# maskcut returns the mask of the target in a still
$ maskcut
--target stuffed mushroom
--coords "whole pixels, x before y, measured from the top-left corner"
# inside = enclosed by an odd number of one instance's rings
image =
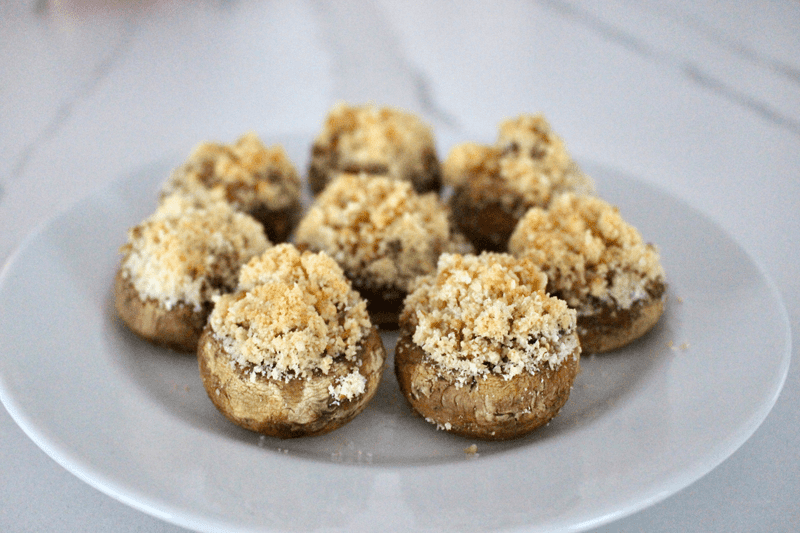
[[[170,196],[163,201],[152,215],[128,231],[128,241],[121,249],[123,257],[115,279],[115,307],[117,314],[132,331],[151,342],[184,352],[194,352],[215,298],[236,288],[239,268],[250,259],[266,250],[271,245],[260,225],[252,217],[234,210],[225,202],[212,202],[201,207],[192,201],[178,196]]]
[[[336,263],[324,253],[301,252],[288,243],[271,248],[242,268],[237,292],[219,298],[201,338],[197,353],[200,372],[207,394],[215,406],[230,420],[241,427],[274,437],[287,438],[325,434],[345,424],[362,411],[376,392],[385,365],[386,355],[380,336],[368,317],[365,301],[354,291]]]
[[[509,250],[513,255],[529,258],[548,275],[547,291],[565,301],[577,311],[578,331],[584,353],[608,352],[624,346],[643,335],[657,323],[663,312],[666,289],[665,275],[656,246],[644,242],[638,230],[623,219],[617,208],[596,197],[565,194],[554,201],[548,209],[532,208],[520,221],[509,241]]]
[[[380,176],[361,174],[340,174],[317,198],[298,226],[295,238],[297,245],[316,251],[325,251],[338,262],[355,288],[367,301],[373,322],[386,329],[396,329],[398,317],[409,286],[416,277],[434,272],[439,255],[445,252],[465,251],[471,248],[463,238],[452,231],[448,210],[434,193],[418,194],[408,182],[395,180]]]
[[[421,278],[406,300],[401,319],[401,335],[395,351],[395,371],[401,390],[414,411],[438,428],[467,437],[500,440],[520,437],[551,420],[567,401],[578,369],[581,350],[576,331],[576,315],[564,302],[545,293],[546,278],[532,262],[505,254],[484,253],[479,256],[442,255],[435,274]]]
[[[283,242],[287,240],[300,218],[302,185],[299,174],[281,145],[265,146],[255,133],[251,132],[241,136],[235,143],[201,142],[193,149],[186,161],[173,171],[162,186],[162,197],[177,194],[202,202],[215,201],[225,201],[238,210],[251,215],[263,225],[265,233],[272,242]]]
[[[321,130],[313,141],[308,176],[309,184],[313,194],[318,194],[340,173],[363,173],[373,176],[380,176],[409,182],[420,193],[432,191],[438,192],[441,186],[441,172],[432,128],[412,113],[398,109],[371,105],[353,106],[340,102],[330,110]]]

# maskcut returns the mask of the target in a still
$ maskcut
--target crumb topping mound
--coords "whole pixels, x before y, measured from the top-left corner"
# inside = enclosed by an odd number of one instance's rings
[[[219,298],[209,319],[211,330],[235,364],[271,379],[286,380],[309,377],[315,372],[328,373],[336,358],[356,360],[359,344],[369,333],[371,325],[366,309],[366,303],[351,287],[337,264],[324,253],[299,252],[292,244],[281,244],[271,248],[241,269],[239,291]],[[344,377],[336,394],[351,398],[365,382],[357,376]]]
[[[120,250],[124,255],[121,265],[121,276],[130,280],[142,299],[154,299],[169,311],[179,302],[198,309],[221,294],[235,290],[240,267],[251,258],[265,251],[270,245],[260,224],[248,215],[235,211],[225,202],[211,203],[201,208],[190,200],[168,196],[150,217],[128,231],[128,241]]]
[[[552,129],[548,122],[542,114],[532,115],[523,114],[500,122],[497,142],[497,146],[502,152],[504,156],[512,156],[528,158],[539,162],[543,168],[555,170],[565,169],[572,164],[572,160],[566,149],[564,142]]]
[[[471,189],[484,192],[474,198],[477,202],[500,201],[510,209],[516,208],[525,210],[532,206],[545,206],[559,194],[571,191],[589,195],[595,190],[592,180],[581,171],[568,152],[562,139],[555,133],[542,115],[521,115],[500,123],[498,139],[493,146],[484,146],[473,143],[462,143],[453,147],[443,165],[443,173],[445,182],[455,187],[469,185]]]
[[[321,130],[314,142],[315,150],[322,152],[333,151],[337,153],[335,168],[342,171],[353,169],[387,176],[392,178],[409,180],[428,171],[423,155],[434,150],[435,145],[432,129],[411,113],[396,109],[369,105],[361,106],[350,106],[344,103],[339,103],[331,109]]]
[[[298,226],[295,240],[313,249],[326,251],[341,265],[348,277],[357,281],[360,286],[398,288],[405,291],[415,277],[433,272],[439,255],[443,252],[465,248],[466,244],[451,235],[448,212],[435,193],[417,194],[410,183],[382,177],[374,177],[363,174],[341,174],[322,192]]]
[[[555,369],[568,357],[580,351],[576,332],[576,314],[563,301],[545,294],[546,277],[532,261],[503,254],[485,252],[479,255],[442,254],[435,274],[420,278],[407,298],[400,321],[405,327],[412,326],[414,343],[423,349],[427,357],[441,368],[453,374],[460,383],[491,373],[498,374],[507,379],[526,371],[532,373],[546,364]]]
[[[301,194],[301,181],[297,171],[280,145],[266,147],[255,133],[249,132],[232,144],[204,142],[195,147],[186,161],[172,173],[162,187],[163,195],[178,193],[208,200],[224,200],[230,202],[237,210],[250,211],[257,206],[264,206],[271,210],[284,209],[298,202]]]
[[[454,145],[442,165],[443,179],[445,183],[455,187],[464,185],[466,181],[474,179],[481,180],[487,180],[494,176],[499,175],[501,150],[493,146],[487,146],[471,142],[467,142]]]
[[[645,243],[637,229],[624,221],[617,208],[598,198],[567,194],[558,198],[547,210],[533,208],[521,219],[510,239],[509,248],[512,254],[529,258],[546,272],[549,280],[548,290],[564,299],[581,314],[591,312],[591,298],[627,309],[637,301],[648,297],[647,288],[654,283],[664,283],[664,272],[656,247]]]

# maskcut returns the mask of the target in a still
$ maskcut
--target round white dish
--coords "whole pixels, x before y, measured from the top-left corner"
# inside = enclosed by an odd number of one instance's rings
[[[126,229],[148,215],[155,205],[158,186],[178,159],[140,169],[71,207],[28,237],[0,273],[0,398],[14,419],[39,447],[72,473],[98,489],[134,507],[178,525],[202,531],[491,531],[579,531],[605,523],[657,502],[704,475],[731,454],[756,430],[774,404],[788,371],[790,356],[789,320],[776,289],[745,251],[706,217],[665,192],[599,165],[583,165],[597,182],[599,195],[620,207],[623,216],[659,246],[669,282],[667,311],[650,334],[617,353],[585,357],[569,402],[555,420],[526,438],[502,443],[475,442],[447,434],[411,414],[399,392],[390,364],[375,400],[351,424],[323,437],[282,441],[253,434],[234,426],[218,413],[205,395],[194,358],[153,347],[130,334],[113,316],[112,283]],[[386,333],[383,340],[391,350],[397,337]],[[288,144],[290,155],[305,144]],[[477,443],[477,455],[464,451]]]

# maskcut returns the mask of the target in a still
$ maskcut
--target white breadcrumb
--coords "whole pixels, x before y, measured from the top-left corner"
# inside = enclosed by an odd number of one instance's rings
[[[434,272],[439,255],[444,252],[469,250],[467,242],[451,233],[447,210],[434,193],[417,194],[410,183],[362,174],[341,174],[323,191],[298,225],[295,239],[298,244],[308,245],[312,249],[326,251],[341,265],[348,277],[358,281],[361,286],[398,288],[405,291],[416,276]]]
[[[419,278],[405,302],[400,322],[412,326],[414,343],[424,351],[427,358],[444,370],[452,373],[461,385],[471,379],[493,373],[509,379],[523,372],[535,373],[543,364],[555,369],[568,357],[579,352],[575,311],[568,308],[565,302],[545,293],[546,277],[533,262],[505,254],[483,253],[479,256],[451,254],[442,254],[435,274]]]
[[[166,198],[151,216],[128,231],[128,242],[120,248],[124,255],[121,265],[121,276],[130,280],[141,298],[157,300],[163,308],[169,310],[179,302],[198,308],[222,294],[235,290],[240,267],[251,258],[265,251],[270,245],[260,224],[248,215],[235,211],[225,202],[215,202],[199,208],[192,201],[176,196]]]
[[[224,200],[232,204],[236,209],[248,212],[258,207],[265,207],[271,210],[280,210],[296,204],[300,201],[302,185],[298,172],[289,159],[283,147],[279,145],[266,147],[255,133],[249,132],[239,138],[235,143],[227,144],[212,142],[204,142],[197,145],[183,164],[173,171],[162,187],[162,195],[179,194],[192,197],[202,201]]]
[[[252,369],[252,374],[285,380],[308,377],[315,371],[327,374],[334,360],[341,357],[351,361],[356,361],[359,344],[372,328],[364,300],[353,290],[336,263],[324,253],[299,252],[292,244],[280,244],[252,260],[241,269],[238,292],[220,297],[209,319],[211,330],[236,365]],[[358,378],[353,377],[340,384],[337,394],[350,398],[358,388]]]
[[[366,389],[367,379],[356,370],[337,380],[336,385],[330,385],[328,389],[330,396],[338,400],[346,399],[350,400],[363,394]]]
[[[637,301],[648,298],[647,287],[652,283],[664,283],[664,272],[656,247],[644,242],[637,229],[624,221],[617,208],[596,197],[565,194],[555,200],[548,209],[534,208],[528,211],[518,224],[509,241],[509,251],[514,255],[527,257],[544,270],[548,277],[548,291],[557,294],[580,312],[592,312],[585,308],[591,297],[627,310]]]

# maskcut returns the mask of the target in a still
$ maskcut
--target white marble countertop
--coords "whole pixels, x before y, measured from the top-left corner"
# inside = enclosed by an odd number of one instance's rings
[[[386,1],[284,1],[36,0],[3,2],[0,11],[0,263],[38,225],[98,187],[150,162],[183,155],[201,139],[231,140],[249,129],[268,137],[314,133],[331,104],[339,100],[393,105],[419,113],[446,139],[492,140],[498,120],[524,112],[543,112],[576,156],[619,170],[661,188],[708,216],[746,249],[778,287],[792,323],[794,360],[783,391],[765,422],[739,450],[704,477],[653,506],[599,527],[596,531],[800,531],[800,462],[800,370],[796,367],[800,321],[800,214],[800,1],[743,2],[618,0],[600,3],[576,0],[477,3],[430,1],[409,6]],[[44,454],[0,408],[0,531],[178,531],[183,529],[133,509],[83,483]]]

